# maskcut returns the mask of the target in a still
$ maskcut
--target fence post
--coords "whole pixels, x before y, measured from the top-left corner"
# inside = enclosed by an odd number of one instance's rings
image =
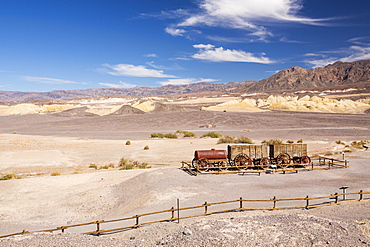
[[[239,201],[240,211],[244,210],[243,209],[243,203],[242,198],[241,196]]]
[[[207,202],[204,203],[205,207],[205,211],[204,214],[207,214],[208,213],[208,209]]]
[[[273,201],[274,201],[273,204],[273,209],[277,208],[276,207],[276,196],[274,196]]]
[[[363,190],[360,190],[360,200],[359,198],[360,201],[363,200]]]
[[[136,217],[136,222],[135,226],[136,228],[139,227],[139,216],[138,215],[134,216]]]
[[[174,218],[174,207],[171,207],[171,220],[175,219]]]
[[[307,194],[306,199],[306,207],[304,208],[309,209],[309,198],[308,200],[309,196]]]
[[[178,197],[177,199],[177,220],[179,224],[180,222],[180,202]]]
[[[338,204],[338,193],[333,194],[335,195],[335,204]]]
[[[96,222],[97,226],[97,230],[96,231],[98,236],[100,236],[100,222],[98,221]]]

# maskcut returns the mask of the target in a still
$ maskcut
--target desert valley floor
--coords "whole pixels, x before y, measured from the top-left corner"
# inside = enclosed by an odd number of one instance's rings
[[[212,202],[236,199],[240,197],[255,199],[268,199],[274,196],[284,198],[328,195],[339,191],[340,186],[349,186],[349,191],[370,191],[370,150],[352,148],[345,158],[350,161],[350,167],[345,169],[314,171],[283,174],[241,175],[234,174],[191,176],[180,169],[181,161],[192,161],[194,151],[200,149],[226,149],[227,144],[217,144],[217,139],[199,137],[206,132],[214,131],[224,135],[249,137],[257,144],[269,139],[294,140],[302,139],[308,146],[309,155],[332,153],[334,158],[341,158],[340,151],[344,149],[344,145],[335,143],[339,140],[349,145],[353,141],[370,140],[370,118],[368,114],[324,113],[276,111],[246,112],[220,112],[192,110],[184,112],[165,111],[141,114],[94,116],[69,116],[61,114],[37,114],[0,116],[0,175],[15,174],[22,179],[0,180],[0,236],[24,230],[35,230],[102,219],[115,218],[166,209],[174,206],[178,197],[183,206],[199,205],[205,201]],[[117,165],[121,157],[147,163],[151,169],[137,169],[125,171],[114,168],[96,170],[88,167],[95,163],[98,167],[110,164]],[[194,132],[198,138],[158,139],[150,138],[151,133],[173,133],[179,130]],[[370,221],[370,206],[367,202],[358,211],[356,220]],[[346,207],[346,215],[352,210]],[[57,172],[61,176],[50,176]],[[130,141],[132,145],[126,145],[126,141]],[[149,149],[143,150],[146,145]]]

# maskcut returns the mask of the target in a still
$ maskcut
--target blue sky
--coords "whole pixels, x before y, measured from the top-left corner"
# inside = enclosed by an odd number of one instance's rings
[[[280,70],[295,66],[307,68],[321,67],[339,60],[346,62],[370,59],[370,0],[312,0],[308,1],[290,0],[34,0],[0,0],[0,90],[9,91],[42,91],[84,89],[91,88],[128,88],[138,86],[146,86],[155,87],[169,84],[178,85],[203,81],[225,83],[232,81],[253,80],[260,80],[268,77]]]

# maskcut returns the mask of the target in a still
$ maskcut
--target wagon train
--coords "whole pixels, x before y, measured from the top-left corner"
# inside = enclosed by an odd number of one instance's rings
[[[311,159],[307,154],[307,144],[281,144],[271,145],[263,144],[259,145],[249,144],[239,144],[237,145],[228,145],[226,150],[217,150],[213,149],[209,150],[196,150],[194,154],[194,158],[192,161],[192,167],[198,170],[208,171],[214,169],[222,170],[233,169],[241,170],[248,169],[265,169],[273,167],[280,168],[307,166],[311,163]]]

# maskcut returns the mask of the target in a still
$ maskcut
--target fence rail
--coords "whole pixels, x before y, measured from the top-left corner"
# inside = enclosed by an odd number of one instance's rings
[[[129,229],[137,228],[144,225],[162,222],[177,221],[184,219],[220,213],[238,211],[267,210],[297,209],[302,208],[308,209],[325,206],[335,205],[345,201],[370,201],[370,192],[365,192],[361,190],[359,192],[341,193],[335,193],[327,196],[311,197],[307,196],[298,198],[278,198],[274,197],[270,199],[244,199],[241,197],[238,199],[220,202],[205,203],[197,206],[181,207],[179,205],[179,199],[178,201],[177,208],[171,207],[170,209],[136,215],[130,217],[108,220],[101,220],[78,224],[57,227],[50,229],[35,231],[32,232],[24,230],[21,232],[0,236],[1,238],[30,233],[59,231],[63,232],[67,229],[79,227],[83,226],[96,225],[96,230],[90,231],[80,231],[81,234],[89,234],[98,235],[112,233]],[[102,224],[107,224],[115,222],[121,222],[130,221],[130,220],[135,222],[126,226],[122,226],[106,229],[101,229]],[[167,213],[171,214],[155,220],[141,221],[142,218],[146,216],[155,216]],[[218,206],[228,204],[234,204],[237,203],[237,205],[216,210],[209,210],[213,206]],[[292,201],[303,201],[302,205],[277,205],[283,202],[290,202]],[[245,203],[256,203],[263,204],[263,207],[245,207]],[[192,210],[199,210],[194,214],[182,215],[186,212]],[[352,198],[345,199],[345,196],[352,196]],[[353,195],[359,195],[355,199]],[[344,196],[342,200],[340,200],[340,196]]]

